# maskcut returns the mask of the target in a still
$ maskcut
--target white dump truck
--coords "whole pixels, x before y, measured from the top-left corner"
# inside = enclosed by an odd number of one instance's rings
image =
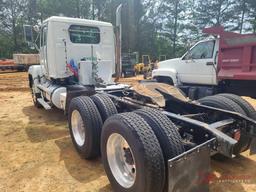
[[[213,27],[204,29],[203,32],[212,36],[208,38],[198,42],[186,53],[182,57],[159,62],[159,68],[153,71],[152,74],[153,78],[160,82],[164,82],[181,88],[192,100],[219,93],[231,93],[245,96],[256,97],[256,34],[242,34],[224,31],[224,27],[219,27]]]
[[[232,158],[249,148],[254,155],[255,151],[256,121],[255,112],[252,107],[240,97],[233,95],[219,95],[205,98],[195,103],[186,97],[175,87],[165,84],[152,81],[143,81],[133,87],[116,83],[112,80],[112,76],[115,72],[115,36],[112,24],[104,22],[76,18],[56,17],[50,17],[42,23],[39,31],[40,37],[40,66],[30,66],[29,71],[29,82],[35,106],[49,110],[56,108],[63,110],[67,116],[71,138],[77,152],[85,159],[92,159],[101,157],[104,168],[114,191],[119,192],[123,191],[130,192],[182,191],[186,192],[199,191],[209,191],[209,184],[205,182],[210,170],[210,155],[222,155]],[[26,38],[33,34],[27,33]]]

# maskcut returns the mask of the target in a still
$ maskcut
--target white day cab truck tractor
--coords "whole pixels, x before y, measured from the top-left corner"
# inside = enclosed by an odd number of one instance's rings
[[[248,96],[256,98],[256,34],[241,34],[230,32],[226,32],[223,27],[213,27],[204,29],[203,32],[214,36],[197,43],[186,53],[180,58],[173,59],[160,62],[159,68],[154,71],[152,76],[159,82],[164,82],[178,87],[183,90],[183,92],[193,100],[219,93],[230,93],[237,94],[241,96]]]
[[[173,86],[153,81],[143,81],[132,87],[114,82],[111,77],[115,72],[115,65],[116,56],[114,27],[109,23],[76,18],[56,17],[51,17],[42,23],[39,31],[40,39],[40,59],[41,65],[29,67],[29,82],[35,107],[47,109],[57,108],[64,111],[67,116],[71,139],[75,148],[82,158],[90,160],[100,157],[106,173],[114,192],[167,192],[180,191],[189,192],[196,191],[205,192],[209,191],[209,184],[206,180],[210,171],[210,159],[212,155],[232,158],[244,151],[250,149],[252,155],[256,153],[256,116],[252,106],[238,96],[230,95],[219,95],[197,101],[193,101],[184,96],[180,90]],[[29,29],[26,38],[32,35],[32,26],[25,26]]]

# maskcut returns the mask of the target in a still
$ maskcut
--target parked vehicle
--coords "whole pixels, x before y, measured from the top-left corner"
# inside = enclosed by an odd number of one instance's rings
[[[138,52],[133,52],[135,53],[122,53],[122,76],[125,77],[129,77],[136,76],[135,65],[137,62],[138,64],[138,54],[139,56]]]
[[[210,170],[210,156],[218,153],[231,158],[245,150],[250,148],[252,153],[255,153],[256,119],[254,109],[240,97],[227,95],[209,97],[194,103],[186,97],[175,87],[153,81],[144,81],[132,88],[126,85],[114,83],[111,77],[115,72],[115,48],[113,26],[109,23],[75,18],[57,17],[51,17],[43,22],[40,33],[41,38],[40,53],[41,66],[30,66],[29,71],[29,84],[31,89],[33,101],[36,107],[42,107],[48,110],[54,107],[62,110],[67,114],[71,139],[78,153],[84,158],[90,160],[100,156],[106,173],[114,191],[141,192],[184,191],[188,192],[197,191],[209,191],[209,185],[205,182]],[[223,101],[224,105],[220,105],[219,101]]]
[[[141,63],[137,63],[135,66],[135,70],[137,74],[144,74],[145,71],[149,71],[151,68],[151,59],[149,55],[142,55]]]
[[[143,55],[142,58],[142,63],[137,63],[135,66],[135,67],[136,74],[143,74],[144,79],[146,79],[151,78],[152,74],[152,72],[156,67],[157,69],[158,61],[157,59],[151,59],[149,55]],[[159,59],[163,59],[167,57],[165,55],[161,55],[160,54]]]
[[[153,71],[152,76],[160,82],[164,82],[180,87],[192,100],[219,93],[234,93],[239,95],[256,97],[256,35],[248,34],[241,34],[230,32],[226,32],[223,27],[213,27],[202,30],[203,32],[215,36],[210,38],[197,42],[191,49],[180,58],[173,59],[164,61],[159,63],[159,68]]]
[[[10,59],[1,58],[0,61],[0,65],[7,65],[14,64],[14,60]]]
[[[37,54],[13,54],[13,59],[8,59],[0,60],[0,70],[3,71],[23,71],[27,71],[30,66],[32,65],[36,65],[40,64],[39,57],[39,55]]]

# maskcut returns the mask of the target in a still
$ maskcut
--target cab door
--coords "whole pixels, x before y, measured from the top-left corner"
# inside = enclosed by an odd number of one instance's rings
[[[179,77],[181,82],[184,83],[193,84],[197,84],[212,85],[216,83],[215,80],[216,76],[215,65],[215,61],[216,51],[215,51],[217,48],[215,40],[209,40],[207,41],[199,42],[186,53],[183,57],[181,63],[180,69],[178,73],[178,77]]]

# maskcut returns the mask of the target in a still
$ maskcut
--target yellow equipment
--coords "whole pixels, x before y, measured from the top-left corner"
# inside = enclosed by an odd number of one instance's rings
[[[139,63],[134,66],[135,73],[138,74],[144,74],[144,78],[147,78],[149,76],[153,69],[157,68],[158,63],[157,61],[153,62],[150,57],[149,55],[143,55],[142,58],[142,63]],[[166,55],[160,55],[159,57],[159,61],[163,61],[166,60]]]
[[[148,55],[143,55],[142,58],[142,63],[140,63],[136,64],[134,68],[135,68],[136,75],[137,74],[141,74],[145,72],[143,71],[147,71],[149,69],[151,62],[150,56]]]

